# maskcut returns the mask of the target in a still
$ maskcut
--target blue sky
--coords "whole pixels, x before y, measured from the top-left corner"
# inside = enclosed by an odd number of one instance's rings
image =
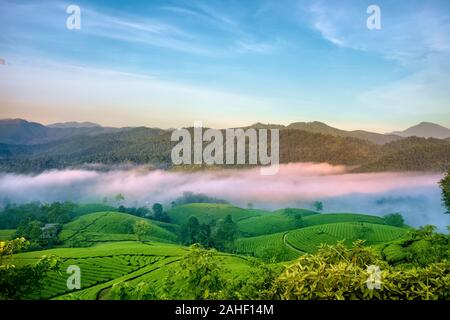
[[[288,124],[297,121],[321,121],[346,129],[367,129],[383,132],[404,128],[421,121],[432,121],[450,127],[450,2],[445,0],[418,1],[310,1],[306,0],[186,1],[6,1],[0,2],[0,98],[0,118],[22,118],[45,123],[64,121],[91,121],[114,126],[135,126],[140,125],[166,127],[190,126],[198,119],[208,126],[219,127],[246,125],[256,122]],[[381,10],[381,30],[369,30],[366,26],[367,6],[377,4]],[[81,8],[81,30],[66,29],[67,8],[72,3]]]

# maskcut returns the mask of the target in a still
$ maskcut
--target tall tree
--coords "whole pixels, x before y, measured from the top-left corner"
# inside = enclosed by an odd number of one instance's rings
[[[217,227],[214,238],[215,242],[219,249],[224,249],[237,238],[238,234],[238,229],[237,225],[233,220],[231,215],[227,215],[224,219],[219,221]]]
[[[182,225],[181,230],[181,237],[183,244],[189,245],[191,244],[198,243],[199,238],[200,226],[198,219],[194,216],[191,216],[186,223]]]
[[[443,178],[440,182],[441,189],[442,195],[442,201],[446,208],[446,213],[450,214],[450,167],[447,172]]]
[[[151,229],[151,224],[144,220],[138,220],[140,221],[136,221],[133,227],[134,232],[137,237],[138,241],[142,242],[146,239],[145,238],[149,233]]]

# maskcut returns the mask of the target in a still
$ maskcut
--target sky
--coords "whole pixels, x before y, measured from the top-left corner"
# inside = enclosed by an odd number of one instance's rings
[[[0,8],[0,118],[21,118],[46,124],[65,121],[90,121],[109,126],[144,126],[168,128],[190,126],[201,120],[205,126],[221,128],[252,124],[256,122],[287,124],[298,121],[320,121],[344,129],[365,129],[380,132],[387,132],[404,129],[421,121],[429,121],[450,127],[450,4],[449,0],[411,1],[352,0],[332,1],[291,0],[153,1],[44,1],[1,0]],[[381,30],[367,29],[368,6],[375,4],[381,9]],[[71,14],[65,11],[71,4],[80,7],[80,29],[68,29],[66,23]]]

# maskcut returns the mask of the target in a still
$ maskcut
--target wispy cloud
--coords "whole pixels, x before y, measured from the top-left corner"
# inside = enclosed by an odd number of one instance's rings
[[[324,39],[340,48],[359,51],[367,54],[379,56],[389,61],[395,62],[402,74],[398,79],[375,86],[361,92],[355,97],[355,101],[366,110],[375,113],[379,111],[385,112],[388,117],[400,117],[406,113],[418,120],[423,119],[429,116],[445,118],[448,113],[450,78],[450,40],[450,8],[448,4],[442,1],[424,2],[413,1],[401,3],[395,6],[391,3],[386,1],[377,2],[381,10],[381,30],[370,30],[365,26],[368,15],[365,10],[370,3],[366,1],[348,1],[334,2],[318,0],[312,3],[307,1],[303,5],[303,11],[311,13],[311,25]]]
[[[63,118],[75,117],[110,125],[126,126],[132,123],[165,127],[192,125],[197,120],[207,120],[208,125],[214,127],[225,127],[236,123],[235,114],[240,113],[242,125],[252,121],[250,113],[245,110],[256,106],[262,110],[271,107],[271,103],[255,96],[214,89],[204,86],[185,84],[181,82],[162,80],[150,74],[120,71],[120,66],[115,69],[106,69],[89,65],[82,65],[68,61],[58,62],[42,60],[17,58],[6,68],[0,69],[0,99],[4,104],[2,113],[6,116],[17,109],[17,105],[31,106],[38,100],[41,109],[31,108],[25,118],[33,118],[40,122],[50,115],[57,115]],[[107,109],[107,113],[103,112],[93,113],[96,108],[103,110]],[[116,115],[114,121],[108,121],[112,115]]]
[[[396,60],[401,63],[405,64],[421,62],[430,54],[443,53],[450,53],[450,45],[448,40],[450,36],[450,15],[440,8],[441,1],[426,3],[415,1],[401,3],[396,6],[386,1],[378,1],[381,12],[381,20],[382,26],[380,30],[369,30],[366,26],[366,21],[369,16],[366,12],[367,6],[373,3],[365,1],[350,1],[332,2],[320,0],[312,2],[305,1],[303,10],[310,13],[311,24],[324,38],[332,43],[342,47],[381,54],[387,58]]]

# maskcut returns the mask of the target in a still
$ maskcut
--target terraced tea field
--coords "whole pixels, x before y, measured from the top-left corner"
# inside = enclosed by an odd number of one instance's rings
[[[304,218],[304,223],[305,221],[306,226],[310,226],[326,224],[335,223],[352,222],[350,223],[357,222],[363,222],[375,224],[385,224],[385,220],[381,217],[369,215],[362,214],[340,213],[331,213],[329,214],[325,214],[311,215]]]
[[[246,238],[241,238],[235,241],[233,248],[234,252],[238,254],[249,255],[266,259],[276,258],[277,261],[287,261],[296,259],[300,254],[298,250],[292,249],[284,244],[284,237],[285,233],[277,233],[275,234]]]
[[[75,219],[64,225],[59,237],[63,242],[56,247],[48,250],[26,252],[13,255],[10,262],[19,267],[36,261],[44,255],[55,255],[61,258],[62,264],[58,272],[52,272],[44,279],[42,290],[33,292],[27,298],[34,299],[108,299],[112,286],[119,283],[125,283],[135,286],[142,282],[149,283],[156,289],[161,289],[174,274],[179,274],[182,270],[180,263],[188,248],[181,245],[179,237],[182,224],[188,220],[190,216],[196,216],[202,224],[211,222],[211,229],[213,233],[217,221],[230,214],[238,227],[240,237],[228,243],[228,250],[215,257],[225,268],[226,277],[232,278],[244,276],[251,269],[248,257],[257,257],[268,263],[286,264],[296,259],[301,255],[316,252],[322,244],[334,244],[342,239],[347,246],[357,239],[364,239],[367,245],[376,247],[389,262],[401,261],[406,253],[399,245],[410,227],[395,227],[386,225],[383,218],[359,214],[320,214],[314,211],[299,209],[284,209],[271,212],[260,210],[244,209],[222,204],[207,204],[203,203],[178,206],[168,211],[173,223],[164,223],[114,211],[89,212],[98,208],[106,208],[106,206],[87,205],[80,209]],[[67,268],[70,264],[81,268],[81,289],[72,291],[67,288]],[[152,226],[144,244],[137,242],[133,227],[136,221],[146,220]],[[185,283],[175,283],[182,299],[190,299],[189,292],[183,291]],[[16,230],[0,230],[0,239],[6,239],[12,236]]]
[[[21,265],[33,262],[44,254],[54,254],[62,258],[62,264],[59,271],[51,272],[44,280],[42,290],[33,293],[28,297],[31,299],[49,299],[61,297],[67,294],[72,298],[80,298],[84,295],[88,295],[94,300],[98,292],[103,286],[111,281],[114,283],[139,276],[168,263],[180,259],[181,256],[186,253],[185,249],[179,246],[159,243],[145,244],[141,244],[134,242],[123,242],[115,244],[105,244],[87,248],[67,248],[55,249],[18,254],[14,256],[14,264]],[[66,282],[69,275],[66,272],[68,266],[75,265],[81,268],[81,290],[73,292],[67,288]]]
[[[16,231],[15,229],[2,229],[4,230],[0,230],[0,240],[10,240],[12,238]]]
[[[366,240],[366,245],[374,245],[399,239],[407,233],[407,229],[392,226],[364,223],[333,223],[304,228],[297,230],[288,233],[286,239],[290,245],[302,251],[312,253],[316,252],[318,247],[322,244],[332,244],[342,240],[349,245],[353,242],[358,239]]]

